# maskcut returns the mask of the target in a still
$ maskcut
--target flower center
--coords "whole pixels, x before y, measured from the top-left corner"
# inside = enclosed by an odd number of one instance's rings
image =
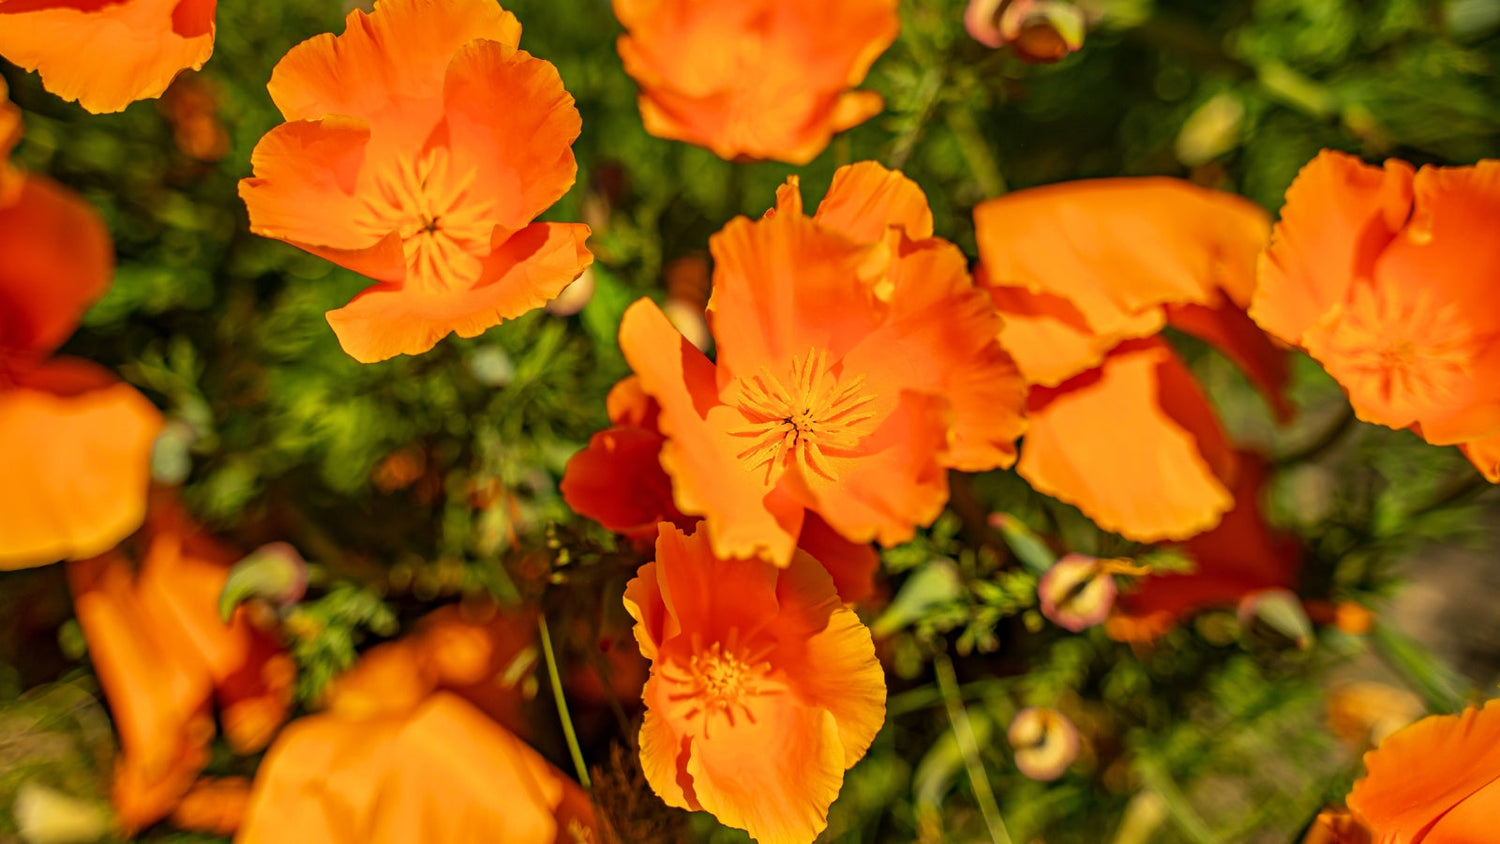
[[[376,175],[376,195],[365,199],[367,214],[354,222],[368,235],[381,238],[394,230],[401,236],[409,280],[430,293],[464,289],[478,278],[483,256],[489,252],[495,202],[470,195],[477,174],[473,167],[458,173],[447,148],[435,147],[417,159],[403,159]]]
[[[1367,289],[1357,290],[1338,325],[1328,336],[1325,365],[1356,394],[1362,392],[1394,405],[1426,409],[1463,404],[1471,390],[1470,365],[1487,341],[1478,335],[1455,303],[1443,303],[1431,294],[1401,299]]]
[[[793,460],[803,469],[835,482],[838,478],[837,467],[829,460],[830,452],[849,451],[874,429],[875,412],[867,407],[876,396],[866,389],[863,375],[849,378],[836,375],[827,363],[828,352],[816,349],[792,360],[789,379],[779,379],[767,366],[751,377],[739,379],[737,405],[750,424],[729,431],[733,435],[752,439],[752,444],[737,455],[750,472],[766,468],[768,483],[774,471]]]
[[[670,660],[659,674],[670,687],[666,698],[677,706],[667,714],[672,718],[696,726],[704,738],[708,738],[714,717],[720,716],[733,728],[738,717],[755,724],[754,703],[757,698],[775,695],[785,690],[782,684],[770,677],[772,667],[766,659],[774,646],[768,644],[753,650],[739,642],[738,628],[731,628],[725,642],[715,641],[705,647],[699,634],[691,635],[691,652],[685,657]]]

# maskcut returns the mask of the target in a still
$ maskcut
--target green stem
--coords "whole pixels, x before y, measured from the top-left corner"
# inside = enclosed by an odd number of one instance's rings
[[[992,844],[1012,844],[979,754],[978,744],[961,697],[953,666],[946,653],[940,652],[934,658],[935,674],[957,742],[962,752],[971,787],[989,832]]]
[[[893,719],[944,703],[945,699],[942,690],[929,686],[925,686],[901,693],[889,698],[887,702],[887,719]],[[1014,684],[1013,678],[992,678],[962,685],[958,687],[960,698],[965,701],[980,700],[1007,693]]]
[[[931,69],[923,78],[916,100],[915,118],[907,131],[897,137],[886,163],[891,170],[898,170],[903,167],[921,137],[942,94],[945,76],[944,69]]]
[[[1155,758],[1143,757],[1137,760],[1136,769],[1145,785],[1163,799],[1169,814],[1182,832],[1196,844],[1221,844],[1221,839],[1213,833],[1209,826],[1196,811],[1168,772],[1164,763]]]
[[[538,615],[539,635],[553,693],[567,745],[580,783],[585,790],[591,790],[591,780],[571,718],[563,690],[559,671],[545,615]]]
[[[971,109],[965,105],[951,108],[945,112],[945,120],[958,141],[961,152],[969,166],[973,178],[987,198],[997,197],[1007,192],[1007,184],[996,162],[990,147],[986,142],[978,126]]]

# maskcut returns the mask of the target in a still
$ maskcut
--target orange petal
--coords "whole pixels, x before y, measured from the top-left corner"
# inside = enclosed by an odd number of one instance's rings
[[[1286,395],[1289,377],[1288,358],[1284,348],[1279,347],[1250,319],[1245,311],[1226,299],[1209,306],[1193,304],[1167,307],[1167,318],[1172,327],[1203,340],[1216,348],[1240,368],[1269,403],[1280,421],[1289,420],[1294,410]]]
[[[757,720],[739,726],[734,733],[692,743],[686,766],[698,803],[725,825],[748,831],[759,844],[807,844],[827,826],[827,810],[842,786],[845,755],[834,716],[826,709],[807,707],[767,706],[757,713]]]
[[[581,132],[581,118],[555,66],[503,42],[477,41],[464,46],[452,59],[444,87],[447,139],[457,167],[474,167],[474,180],[469,190],[498,204],[492,214],[498,224],[508,231],[520,230],[563,196],[574,184],[577,168],[571,146]]]
[[[728,638],[730,628],[738,629],[741,640],[747,640],[777,616],[776,592],[779,570],[757,559],[725,560],[717,556],[702,533],[688,534],[663,523],[657,537],[655,572],[668,621],[663,628],[663,639],[670,638],[682,631],[699,634],[707,640]],[[833,594],[830,580],[827,591]]]
[[[1102,367],[1052,389],[1033,387],[1028,408],[1030,422],[1017,470],[1036,490],[1078,507],[1102,528],[1141,542],[1186,538],[1213,527],[1233,503],[1225,481],[1233,467],[1233,454],[1206,398],[1176,355],[1158,339],[1126,342],[1111,353]]]
[[[1358,818],[1378,834],[1381,841],[1429,842],[1485,840],[1492,830],[1496,800],[1493,785],[1500,774],[1500,701],[1490,701],[1481,709],[1472,707],[1457,715],[1429,716],[1388,736],[1376,750],[1364,755],[1366,776],[1355,784],[1347,802]],[[1472,799],[1477,801],[1472,811],[1490,810],[1482,816],[1490,822],[1478,838],[1438,836],[1439,818]],[[1453,832],[1468,826],[1469,812],[1462,812]]]
[[[400,241],[350,225],[350,221],[365,214],[365,204],[359,197],[370,134],[369,125],[362,120],[331,116],[325,119],[289,122],[273,128],[259,141],[252,154],[253,177],[240,180],[239,193],[249,211],[251,231],[261,235],[284,240],[371,278],[397,282],[405,278],[406,264]]]
[[[884,296],[889,308],[885,323],[863,340],[845,357],[845,369],[864,373],[869,382],[887,390],[909,389],[942,395],[948,400],[951,413],[946,454],[939,458],[945,466],[973,472],[1011,466],[1016,458],[1015,440],[1024,432],[1025,385],[1016,365],[995,340],[1001,324],[987,295],[974,287],[961,251],[945,241],[936,240],[921,244],[907,244],[887,276],[892,289]]]
[[[227,625],[219,618],[218,601],[233,563],[240,556],[192,524],[178,503],[159,499],[153,503],[152,538],[136,584],[141,607],[174,646],[202,664],[212,678],[221,707],[226,737],[237,753],[252,753],[264,748],[291,709],[295,667],[270,636],[252,627],[244,608],[238,608]]]
[[[322,34],[293,47],[276,66],[267,89],[287,121],[312,120],[335,114],[366,120],[398,144],[412,150],[421,145],[441,118],[443,84],[450,62],[462,46],[478,38],[517,47],[522,29],[515,16],[489,0],[382,0],[379,10],[369,14],[357,9],[348,14],[343,35]]]
[[[237,841],[247,844],[281,844],[299,839],[337,844],[361,844],[370,840],[371,831],[366,824],[387,773],[402,761],[394,756],[395,735],[403,723],[398,717],[351,721],[323,713],[296,719],[283,730],[260,764]]]
[[[208,708],[212,681],[204,665],[164,636],[138,595],[129,562],[116,551],[105,556],[69,564],[68,571],[77,617],[88,644],[91,660],[107,698],[123,751],[116,768],[113,797],[121,822],[131,831],[150,824],[166,815],[208,762],[208,745],[215,731]]]
[[[471,338],[498,324],[544,305],[583,272],[594,260],[583,244],[590,231],[583,224],[533,223],[509,238],[486,259],[481,283],[469,290],[434,292],[389,284],[373,285],[342,308],[328,312],[327,318],[345,351],[360,362],[372,363],[402,354],[419,354],[428,350],[449,333]]]
[[[535,658],[537,628],[534,613],[527,611],[502,611],[495,607],[481,607],[477,610],[463,604],[452,604],[433,611],[421,619],[413,636],[420,646],[425,660],[435,668],[440,688],[458,695],[503,727],[514,732],[528,731],[527,701],[521,686],[525,677],[516,675],[517,666],[529,665]]]
[[[621,322],[620,344],[643,389],[660,404],[659,425],[667,438],[660,460],[673,482],[675,502],[681,513],[703,515],[717,555],[728,557],[753,556],[762,553],[777,561],[789,560],[801,527],[802,508],[773,493],[766,477],[746,470],[736,455],[744,447],[727,433],[744,419],[731,409],[718,404],[715,368],[704,355],[678,334],[658,308],[648,300],[641,300],[628,308]]]
[[[1296,586],[1301,550],[1296,538],[1272,532],[1265,522],[1260,500],[1268,470],[1262,458],[1250,453],[1240,453],[1233,492],[1234,504],[1214,529],[1189,539],[1183,548],[1195,561],[1197,570],[1189,574],[1152,576],[1139,581],[1135,590],[1122,596],[1118,605],[1124,615],[1148,621],[1157,633],[1191,613],[1218,606],[1230,606],[1254,592],[1276,589],[1290,589]]]
[[[425,658],[420,645],[414,640],[404,639],[379,645],[365,652],[351,668],[336,677],[324,690],[322,702],[327,710],[347,719],[360,720],[409,713],[438,687],[437,667]]]
[[[843,0],[814,4],[731,3],[645,2],[616,0],[614,10],[627,31],[617,44],[626,70],[641,87],[640,108],[648,133],[705,146],[728,160],[743,156],[806,163],[823,150],[832,134],[872,116],[880,107],[879,97],[871,92],[845,92],[863,80],[873,62],[894,39],[900,27],[894,0]]]
[[[407,844],[423,840],[472,844],[500,841],[522,844],[554,844],[559,832],[554,814],[562,800],[565,784],[573,785],[535,751],[455,695],[440,693],[433,695],[397,732],[389,748],[394,760],[373,799],[372,811],[365,824],[371,844]]]
[[[81,360],[63,358],[17,375],[13,386],[0,388],[0,463],[8,468],[0,487],[0,569],[15,569],[103,553],[137,529],[145,515],[151,447],[162,423],[159,411],[131,386],[117,381],[101,368]]]
[[[45,177],[27,175],[20,178],[19,190],[13,203],[0,207],[0,254],[6,256],[0,267],[0,357],[7,353],[40,356],[51,352],[72,334],[85,310],[109,288],[113,266],[113,248],[102,217],[78,195]]]
[[[1110,334],[1096,334],[1076,306],[1063,296],[1047,293],[1034,293],[1022,287],[1011,287],[992,284],[982,264],[975,275],[982,286],[986,287],[1003,322],[998,337],[1002,347],[1014,360],[1019,371],[1028,383],[1049,387],[1054,387],[1077,374],[1098,365],[1116,344],[1118,335],[1148,336],[1160,330],[1164,321],[1161,313],[1155,310],[1142,313],[1130,325]]]
[[[639,734],[640,759],[644,776],[651,789],[669,806],[696,811],[703,810],[692,790],[692,782],[687,773],[686,739],[676,732],[668,719],[655,709],[647,708]]]
[[[199,780],[182,799],[172,813],[171,822],[176,828],[228,837],[233,836],[240,826],[249,802],[251,782],[243,777],[205,778]]]
[[[670,521],[686,529],[696,520],[678,512],[673,501],[671,480],[661,466],[659,457],[664,438],[656,431],[627,427],[616,427],[594,434],[587,446],[569,461],[559,487],[564,499],[573,510],[598,522],[607,529],[634,539],[655,537],[658,522]]]
[[[870,544],[851,542],[839,534],[816,513],[808,512],[798,542],[798,547],[820,563],[832,578],[839,597],[845,604],[856,604],[869,598],[875,591],[875,575],[879,567],[879,556]]]
[[[775,630],[782,648],[777,655],[778,663],[792,680],[803,703],[825,709],[833,714],[845,755],[844,764],[846,769],[862,758],[884,724],[886,693],[885,674],[877,659],[871,634],[855,613],[840,604],[841,593],[833,593],[829,588],[834,582],[822,568],[810,565],[811,556],[799,554],[777,580],[776,593],[779,610]]]
[[[718,364],[729,377],[754,375],[764,365],[780,370],[788,360],[819,348],[836,361],[880,324],[883,315],[871,289],[859,280],[871,250],[853,243],[785,206],[771,218],[753,222],[743,218],[735,219],[709,240],[716,267],[708,315],[718,350]]]
[[[1264,330],[1289,343],[1301,346],[1303,335],[1344,299],[1353,280],[1369,276],[1378,255],[1394,238],[1412,210],[1412,167],[1392,158],[1383,169],[1367,166],[1348,154],[1325,150],[1302,169],[1287,191],[1285,204],[1260,265],[1250,315]]]
[[[804,491],[810,508],[817,511],[838,533],[855,542],[877,541],[887,548],[912,539],[917,525],[927,525],[939,515],[948,497],[947,471],[938,457],[945,448],[952,413],[947,398],[904,390],[876,430],[859,442],[856,453],[828,455],[837,477],[830,479],[794,468],[786,474]]]
[[[1435,844],[1442,842],[1482,842],[1494,836],[1495,819],[1500,816],[1500,782],[1493,781],[1458,804],[1435,822],[1421,840]]]
[[[659,582],[655,563],[647,563],[639,569],[636,576],[627,582],[623,597],[624,606],[635,622],[633,633],[643,656],[653,661],[657,656],[659,647],[667,635],[676,635],[680,629],[675,626],[669,631],[665,628],[668,622],[666,606]]]
[[[181,69],[200,69],[213,50],[215,0],[118,0],[111,2],[64,0],[6,0],[0,3],[0,55],[28,70],[39,70],[45,88],[65,100],[76,101],[91,113],[118,112],[135,100],[158,97]]]
[[[1093,333],[1117,341],[1155,333],[1162,321],[1154,309],[1167,304],[1216,302],[1220,290],[1237,304],[1246,305],[1254,285],[1255,258],[1265,242],[1270,222],[1262,209],[1243,198],[1166,178],[1122,178],[1081,181],[1019,191],[979,204],[974,213],[981,261],[988,284],[1059,296],[1074,305]],[[1002,345],[1014,352],[1014,343],[1002,336]]]
[[[877,162],[865,161],[839,168],[814,217],[819,225],[838,232],[856,243],[871,243],[881,239],[890,225],[900,228],[911,240],[923,240],[933,236],[933,219],[925,194],[917,184],[899,171],[888,170]]]
[[[606,409],[608,417],[614,425],[656,431],[659,408],[654,400],[642,389],[639,378],[633,375],[629,375],[617,382],[606,397]]]
[[[1306,333],[1308,348],[1349,392],[1351,402],[1362,418],[1400,428],[1419,421],[1423,437],[1434,444],[1451,444],[1500,431],[1500,386],[1490,374],[1500,372],[1500,318],[1493,307],[1495,279],[1500,276],[1500,255],[1473,247],[1493,234],[1483,223],[1500,215],[1500,161],[1485,161],[1471,167],[1445,168],[1424,167],[1414,178],[1414,209],[1409,222],[1376,260],[1372,285],[1357,285],[1342,315]]]

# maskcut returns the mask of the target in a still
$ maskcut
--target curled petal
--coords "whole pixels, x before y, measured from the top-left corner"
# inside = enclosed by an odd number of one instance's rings
[[[926,196],[918,185],[899,171],[889,170],[875,162],[867,161],[839,168],[814,216],[816,223],[842,234],[854,243],[872,243],[883,238],[887,227],[896,226],[911,240],[924,240],[933,236],[933,219]]]
[[[1163,324],[1162,306],[1172,304],[1212,304],[1222,295],[1242,307],[1248,304],[1255,284],[1255,259],[1265,242],[1270,223],[1263,209],[1238,196],[1204,189],[1183,181],[1163,178],[1125,178],[1081,181],[1019,191],[978,205],[973,213],[986,284],[1022,289],[1033,295],[1060,297],[1071,305],[1091,333],[1110,341],[1103,350],[1120,341],[1155,334]],[[1097,363],[1082,356],[1038,383],[1055,383]],[[1001,335],[1001,343],[1026,366],[1021,337]]]
[[[1101,527],[1138,541],[1183,539],[1213,527],[1232,504],[1228,484],[1235,458],[1206,398],[1180,360],[1161,340],[1126,342],[1111,353],[1102,367],[1052,389],[1033,388],[1028,406],[1029,426],[1017,471],[1039,491],[1077,506]],[[1117,447],[1120,442],[1132,443],[1128,450]]]
[[[437,123],[441,113],[441,92],[450,61],[463,45],[479,38],[517,47],[522,29],[513,14],[486,0],[447,0],[438,4],[419,0],[381,0],[379,9],[369,14],[357,8],[348,14],[343,35],[321,34],[294,47],[278,62],[268,86],[273,99],[287,121],[314,120],[333,114],[366,120],[410,143],[420,144]]]
[[[116,550],[104,556],[68,564],[68,572],[76,613],[120,736],[122,754],[116,765],[112,798],[123,826],[133,831],[165,817],[209,761],[208,747],[215,731],[209,705],[213,685],[205,666],[179,643],[163,636],[136,592],[130,562]]]
[[[445,128],[454,159],[476,167],[471,190],[491,198],[498,204],[493,213],[496,224],[507,231],[519,230],[563,196],[574,184],[577,168],[571,146],[581,132],[581,118],[555,67],[508,44],[478,40],[467,45],[453,57],[444,86]]]
[[[842,0],[813,4],[768,0],[749,2],[711,2],[615,0],[615,13],[628,32],[619,39],[618,49],[627,73],[639,83],[641,116],[649,134],[705,146],[727,160],[743,157],[806,163],[823,151],[833,134],[868,119],[882,107],[879,94],[846,90],[861,83],[875,59],[892,43],[899,29],[895,0]]]
[[[1411,166],[1396,160],[1388,161],[1384,169],[1367,166],[1353,156],[1326,150],[1303,168],[1290,187],[1269,245],[1260,263],[1250,315],[1263,329],[1286,342],[1300,346],[1304,332],[1316,325],[1333,307],[1344,300],[1354,279],[1368,277],[1380,252],[1391,242],[1412,211],[1413,172]]]
[[[158,97],[180,70],[201,68],[213,50],[216,0],[116,0],[112,2],[78,2],[74,0],[3,0],[0,4],[0,55],[28,70],[39,70],[45,88],[65,100],[76,101],[91,113],[119,112],[135,100]]]

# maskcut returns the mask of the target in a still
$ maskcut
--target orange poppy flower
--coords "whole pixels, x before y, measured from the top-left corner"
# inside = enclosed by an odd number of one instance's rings
[[[593,258],[582,245],[589,232],[587,225],[531,222],[572,186],[577,170],[571,147],[580,130],[580,117],[554,66],[518,49],[520,24],[491,0],[379,0],[373,13],[350,12],[343,35],[324,34],[297,45],[279,62],[267,87],[287,122],[266,133],[252,154],[253,175],[239,184],[254,232],[290,243],[380,282],[327,316],[344,350],[363,363],[425,351],[450,332],[468,338],[546,303],[582,273]]]
[[[291,841],[315,841],[336,844],[406,844],[410,842],[549,844],[570,844],[598,840],[590,803],[579,787],[521,741],[451,692],[436,692],[410,711],[354,720],[331,712],[298,719],[284,730],[261,764],[237,840],[241,844],[280,844]]]
[[[977,275],[1005,320],[998,336],[1031,387],[1028,402],[1029,428],[1017,469],[1036,489],[1078,507],[1102,527],[1141,542],[1183,539],[1213,527],[1232,504],[1234,457],[1214,411],[1179,357],[1155,335],[1169,325],[1213,344],[1244,370],[1283,418],[1291,411],[1281,391],[1287,377],[1285,356],[1244,314],[1254,288],[1254,262],[1270,227],[1266,213],[1246,200],[1170,178],[1086,180],[1017,192],[976,206],[975,220],[981,260]],[[1120,450],[1122,436],[1139,445]]]
[[[1475,246],[1491,242],[1494,221],[1500,217],[1500,161],[1483,161],[1467,168],[1424,167],[1414,173],[1410,164],[1392,159],[1379,169],[1345,154],[1325,150],[1302,170],[1287,192],[1286,203],[1263,261],[1251,315],[1268,332],[1307,351],[1342,385],[1359,419],[1398,429],[1412,427],[1431,444],[1471,444],[1465,451],[1490,480],[1498,480],[1490,437],[1500,436],[1500,318],[1493,305],[1500,251]]]
[[[1126,641],[1146,641],[1156,638],[1184,618],[1203,610],[1218,606],[1233,606],[1246,597],[1263,591],[1291,589],[1296,585],[1300,562],[1300,546],[1294,537],[1273,532],[1264,521],[1260,499],[1268,472],[1264,461],[1252,452],[1240,452],[1233,507],[1214,529],[1189,539],[1181,548],[1197,563],[1193,573],[1149,576],[1137,581],[1135,590],[1122,594],[1105,628],[1113,638]]]
[[[725,159],[772,159],[803,165],[819,155],[834,134],[868,120],[883,108],[882,98],[872,91],[854,90],[899,32],[898,0],[708,0],[613,0],[614,12],[627,31],[617,42],[625,70],[640,85],[639,108],[648,134],[703,146]]]
[[[1500,816],[1500,702],[1490,701],[1481,708],[1470,707],[1460,714],[1429,716],[1388,736],[1377,749],[1364,754],[1366,776],[1356,783],[1346,802],[1356,818],[1366,826],[1380,844],[1445,844],[1449,842],[1480,842],[1493,840],[1495,819]]]
[[[148,529],[152,537],[138,573],[120,551],[68,565],[75,610],[120,735],[121,751],[114,774],[113,799],[120,820],[134,830],[163,818],[189,788],[209,759],[208,747],[216,731],[209,703],[217,695],[226,740],[236,752],[251,753],[264,748],[289,711],[295,667],[268,636],[252,627],[242,607],[226,626],[218,617],[218,599],[235,555],[192,526],[174,503],[159,501]]]
[[[848,541],[898,544],[939,514],[947,498],[947,468],[976,471],[1012,464],[1015,439],[1025,427],[1020,410],[1023,388],[1014,366],[995,341],[999,320],[983,293],[974,288],[961,253],[951,243],[932,237],[931,216],[920,188],[900,174],[868,162],[840,169],[815,217],[804,215],[795,176],[779,192],[777,208],[760,221],[737,218],[709,242],[717,263],[709,317],[718,352],[715,364],[678,334],[655,304],[643,299],[627,309],[620,330],[620,344],[642,387],[660,406],[658,425],[665,438],[659,462],[671,478],[675,505],[683,514],[702,515],[716,554],[723,557],[765,556],[777,565],[788,565],[807,514],[814,511]]]
[[[827,824],[827,810],[841,788],[844,772],[862,757],[884,721],[885,684],[868,629],[840,602],[827,573],[806,553],[794,553],[788,568],[779,569],[760,559],[726,559],[715,555],[701,529],[691,536],[663,523],[655,562],[645,565],[625,589],[625,605],[637,622],[635,634],[642,653],[654,663],[643,693],[647,709],[639,740],[643,770],[654,791],[670,806],[712,812],[723,824],[747,830],[760,844],[809,844]]]
[[[137,391],[94,364],[76,358],[48,358],[76,329],[84,310],[107,290],[113,267],[112,245],[101,217],[79,197],[47,178],[15,171],[4,161],[0,168],[0,310],[0,464],[6,467],[0,478],[0,569],[13,569],[102,554],[140,526],[146,508],[150,448],[161,426],[160,412]],[[20,132],[19,116],[6,100],[0,98],[0,153],[7,151]]]
[[[661,465],[660,455],[665,439],[656,424],[660,406],[642,391],[638,377],[630,375],[614,386],[606,400],[607,412],[614,426],[592,436],[587,447],[570,459],[559,487],[564,499],[577,512],[626,537],[641,548],[654,544],[659,522],[669,522],[684,530],[692,529],[700,519],[682,514],[674,503],[671,479]],[[796,544],[820,562],[829,571],[843,600],[850,604],[864,601],[873,594],[879,559],[871,544],[847,541],[815,513],[808,512]]]
[[[216,0],[0,0],[0,55],[29,71],[38,70],[47,90],[94,113],[118,112],[135,100],[158,97],[182,69],[200,69],[213,52]]]

